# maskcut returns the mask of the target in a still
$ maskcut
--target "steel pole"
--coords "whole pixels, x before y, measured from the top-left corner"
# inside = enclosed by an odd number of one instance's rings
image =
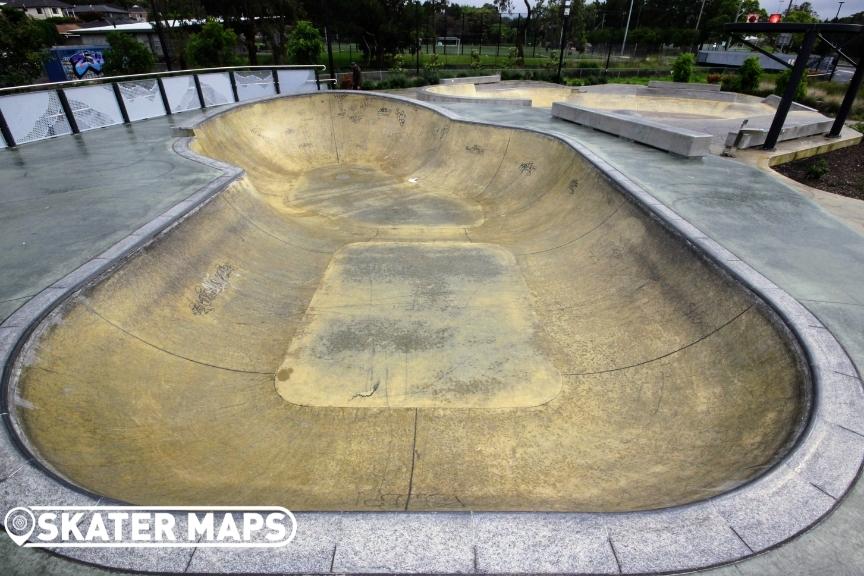
[[[827,137],[838,137],[840,134],[846,119],[858,94],[864,79],[864,44],[862,44],[854,74],[849,84],[843,101],[830,131]]]
[[[420,9],[421,9],[419,0],[415,2],[416,7],[415,20],[416,33],[415,58],[415,75],[419,77],[420,55],[422,47],[420,36]]]
[[[561,84],[562,78],[562,71],[564,55],[564,50],[570,7],[569,3],[565,0],[563,7],[563,17],[559,45],[559,58],[557,76],[557,82]]]
[[[812,28],[806,34],[792,70],[786,88],[776,112],[762,149],[773,150],[776,144],[791,106],[797,88],[806,71],[809,57],[818,35],[816,28]]]
[[[627,38],[629,30],[629,27],[633,10],[634,0],[631,0],[626,24],[624,37],[622,43],[621,52],[620,56],[624,56]]]

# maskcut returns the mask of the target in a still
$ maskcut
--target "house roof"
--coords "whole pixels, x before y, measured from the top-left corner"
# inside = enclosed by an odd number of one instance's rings
[[[128,14],[130,11],[108,4],[87,4],[85,5],[70,6],[70,11],[83,14],[94,13],[105,13]]]
[[[61,8],[66,9],[73,8],[69,4],[56,0],[9,0],[2,5],[9,7],[22,9],[33,8]]]
[[[125,14],[119,17],[113,16],[108,19],[101,19],[88,22],[79,23],[77,27],[81,29],[87,29],[104,27],[108,28],[108,27],[112,28],[123,25],[141,23],[128,17]]]
[[[152,32],[154,28],[153,24],[148,22],[134,22],[122,24],[92,27],[83,27],[68,31],[72,34],[103,34],[111,31],[130,32]],[[171,20],[167,22],[169,28],[181,27],[187,25],[199,24],[203,22],[199,20]]]

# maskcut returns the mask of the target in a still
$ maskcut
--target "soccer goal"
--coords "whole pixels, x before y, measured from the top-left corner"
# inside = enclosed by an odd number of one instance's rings
[[[436,47],[439,52],[446,54],[456,54],[460,53],[461,41],[459,37],[447,36],[443,36],[439,37],[436,37]]]

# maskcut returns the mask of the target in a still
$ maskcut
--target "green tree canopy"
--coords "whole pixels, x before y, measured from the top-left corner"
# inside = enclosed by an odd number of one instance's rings
[[[304,20],[299,20],[289,35],[287,41],[287,53],[289,62],[296,64],[316,64],[324,48],[324,44],[322,36],[318,29],[313,26],[311,22]]]
[[[224,28],[222,24],[213,20],[208,20],[203,26],[201,32],[191,35],[186,46],[188,60],[190,65],[198,67],[220,67],[236,65],[237,60],[235,49],[237,42],[237,34],[232,30]]]
[[[12,86],[30,83],[42,74],[45,49],[56,43],[58,36],[54,24],[43,20],[34,20],[25,15],[23,11],[3,7],[0,11],[0,86]]]
[[[111,48],[105,52],[105,65],[104,70],[107,75],[119,75],[149,73],[153,69],[155,59],[149,49],[130,35],[122,32],[112,31],[107,34],[107,40]]]

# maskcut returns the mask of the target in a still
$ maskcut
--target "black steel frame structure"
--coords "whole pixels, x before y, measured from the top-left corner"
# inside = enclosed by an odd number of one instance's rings
[[[794,95],[798,85],[806,72],[809,59],[816,41],[820,39],[833,49],[839,56],[852,64],[855,70],[828,137],[838,137],[861,85],[864,74],[864,45],[862,42],[857,62],[824,37],[822,33],[855,35],[864,33],[864,26],[856,24],[842,24],[820,23],[805,24],[795,23],[736,23],[724,25],[725,31],[736,36],[738,40],[758,52],[778,62],[791,69],[791,75],[774,117],[763,148],[769,150],[775,147],[792,104]],[[792,65],[743,38],[743,34],[780,34],[782,33],[804,34],[804,40]]]

